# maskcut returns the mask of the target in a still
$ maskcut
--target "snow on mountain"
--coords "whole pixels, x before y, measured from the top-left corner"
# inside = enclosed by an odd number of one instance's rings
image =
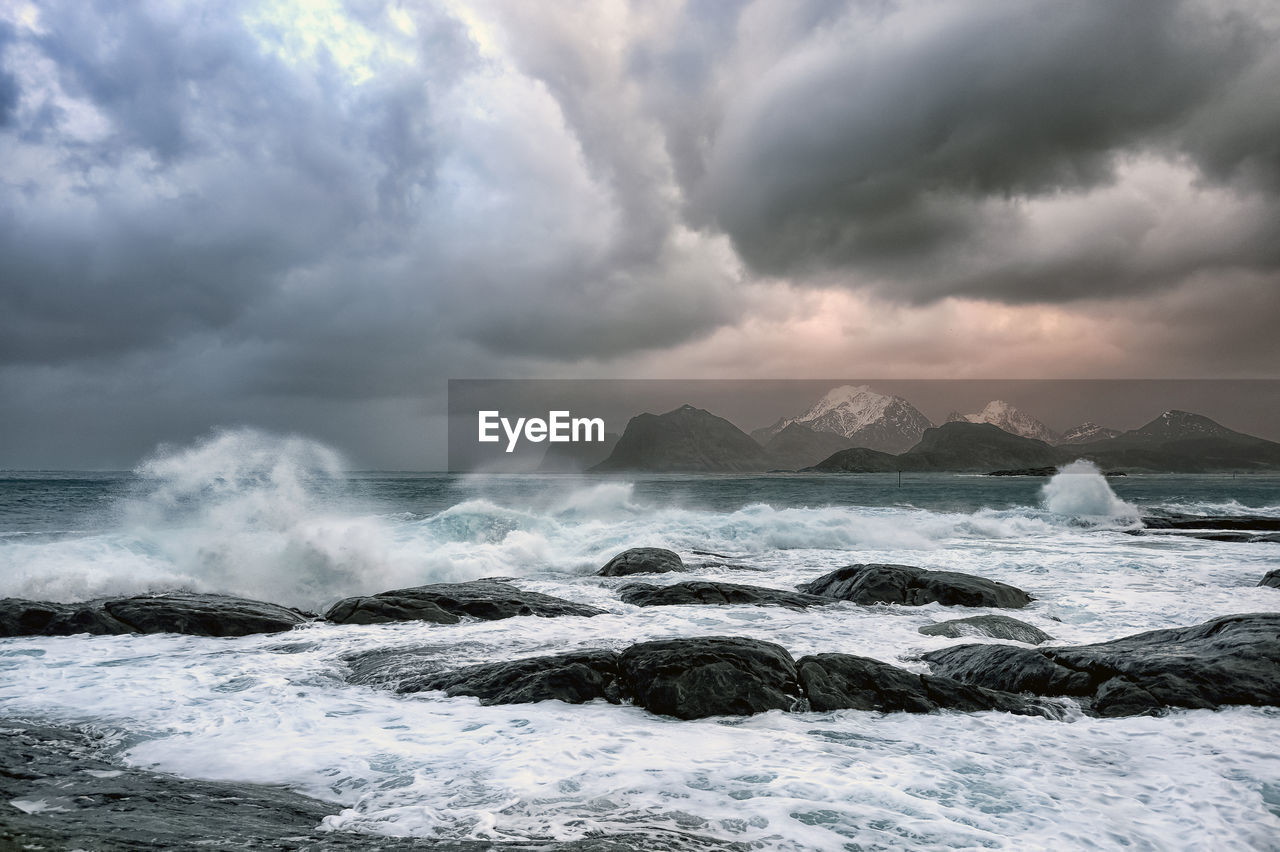
[[[1086,422],[1068,429],[1060,436],[1058,443],[1062,445],[1079,444],[1112,438],[1121,434],[1120,430],[1113,429],[1101,426],[1091,421]]]
[[[993,400],[986,405],[982,411],[976,414],[961,415],[957,412],[949,415],[948,422],[962,419],[974,423],[988,423],[1013,434],[1044,441],[1048,443],[1057,443],[1059,436],[1041,422],[1019,410],[1014,406],[1002,400]]]
[[[868,386],[846,386],[833,388],[799,417],[781,419],[771,426],[752,433],[753,437],[764,443],[792,423],[800,423],[816,431],[833,433],[850,439],[852,445],[894,453],[904,451],[917,443],[924,431],[933,425],[926,416],[901,397],[877,393]]]

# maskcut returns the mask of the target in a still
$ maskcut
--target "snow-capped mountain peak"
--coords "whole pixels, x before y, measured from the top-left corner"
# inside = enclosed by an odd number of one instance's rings
[[[839,419],[844,428],[838,433],[846,434],[871,423],[883,416],[885,412],[898,398],[877,393],[867,385],[853,386],[846,385],[832,389],[800,417],[795,418],[795,422],[809,423],[836,412],[840,412]]]
[[[866,385],[844,385],[832,389],[800,416],[781,419],[773,425],[752,434],[764,443],[791,424],[798,423],[815,431],[832,433],[851,439],[851,446],[861,446],[891,452],[900,452],[913,446],[932,422],[902,397],[878,393]]]
[[[1008,402],[1001,400],[991,400],[980,413],[963,415],[964,420],[974,423],[989,423],[1010,433],[1051,443],[1056,443],[1058,436],[1040,421],[1024,413]]]

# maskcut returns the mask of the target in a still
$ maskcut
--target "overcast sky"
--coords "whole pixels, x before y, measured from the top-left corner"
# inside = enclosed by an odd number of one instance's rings
[[[160,441],[185,441],[217,425],[252,425],[320,437],[363,467],[441,467],[446,379],[484,377],[1280,378],[1280,7],[1274,1],[1070,0],[660,2],[110,2],[0,2],[0,467],[129,467]]]

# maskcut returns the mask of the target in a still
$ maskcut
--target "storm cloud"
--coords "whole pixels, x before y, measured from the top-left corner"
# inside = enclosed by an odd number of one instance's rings
[[[969,362],[991,372],[1042,363],[1071,374],[1066,328],[1092,324],[1100,338],[1078,364],[1097,375],[1274,375],[1280,241],[1280,14],[1255,2],[836,2],[538,3],[50,2],[0,10],[0,395],[1,465],[126,463],[153,443],[237,421],[321,434],[370,464],[420,466],[450,376],[795,375],[830,372],[835,352],[888,376]],[[817,334],[832,306],[862,314]],[[1010,309],[1043,336],[1011,338]],[[936,333],[943,316],[966,318],[954,335]],[[1049,305],[1067,319],[1056,325],[1034,320]]]
[[[867,5],[809,37],[755,79],[750,91],[729,103],[695,193],[700,211],[731,233],[736,249],[754,268],[782,276],[845,270],[852,286],[874,285],[888,295],[919,301],[960,294],[1010,301],[1066,300],[1164,287],[1196,272],[1245,268],[1273,271],[1280,262],[1280,152],[1274,91],[1280,90],[1280,52],[1274,20],[1260,21],[1247,7],[1169,2],[997,2]]]

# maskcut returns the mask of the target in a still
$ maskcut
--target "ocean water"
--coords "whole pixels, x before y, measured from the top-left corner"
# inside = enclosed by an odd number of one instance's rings
[[[615,552],[634,545],[669,546],[697,568],[691,576],[786,588],[851,562],[885,561],[970,572],[1020,586],[1037,600],[1015,615],[1067,643],[1095,642],[1149,629],[1193,624],[1223,614],[1280,609],[1280,590],[1255,586],[1280,561],[1280,546],[1128,534],[1144,515],[1162,512],[1280,516],[1280,476],[1135,476],[1106,480],[1084,467],[1051,480],[947,475],[763,476],[470,476],[344,472],[340,455],[313,442],[241,430],[156,455],[128,473],[0,472],[0,595],[65,601],[175,588],[232,593],[318,610],[344,596],[424,583],[502,576],[528,589],[602,607],[601,617],[365,626],[308,625],[282,635],[218,639],[166,635],[0,639],[0,715],[100,728],[125,762],[186,776],[279,784],[334,803],[328,827],[430,838],[575,838],[652,826],[779,849],[1276,849],[1280,842],[1280,709],[1258,708],[1176,712],[1162,718],[1044,720],[995,713],[914,715],[850,711],[677,721],[628,706],[542,704],[496,707],[429,694],[402,697],[345,683],[343,655],[379,647],[421,648],[458,665],[678,636],[731,635],[774,640],[795,654],[834,651],[871,656],[924,672],[917,655],[957,641],[920,635],[919,626],[983,610],[838,604],[805,612],[753,607],[630,607],[615,597],[621,581],[591,576]]]

